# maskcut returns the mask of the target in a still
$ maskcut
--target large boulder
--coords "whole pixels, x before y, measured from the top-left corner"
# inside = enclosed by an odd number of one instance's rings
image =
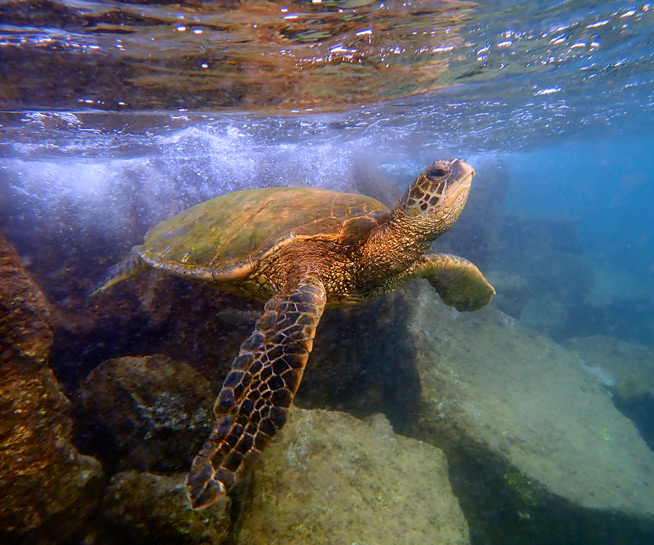
[[[326,543],[369,543],[377,545],[413,545],[417,543],[436,543],[444,545],[463,545],[469,543],[467,526],[459,505],[450,488],[445,457],[440,450],[422,442],[395,434],[385,417],[377,415],[364,422],[344,413],[321,410],[304,410],[293,408],[287,424],[265,451],[252,478],[251,488],[244,498],[244,510],[238,536],[238,544],[292,545]]]
[[[75,413],[79,423],[78,442],[104,462],[112,470],[134,469],[163,471],[182,470],[188,467],[193,456],[210,433],[213,420],[211,410],[215,395],[205,377],[186,363],[174,361],[163,355],[124,357],[106,361],[96,368],[82,381]]]
[[[0,362],[4,363],[21,360],[27,364],[31,363],[36,367],[42,367],[47,361],[53,340],[53,336],[49,321],[50,313],[45,296],[22,266],[20,258],[8,241],[0,233]]]
[[[410,286],[415,303],[409,323],[410,336],[416,348],[416,360],[422,388],[420,415],[414,429],[416,436],[445,450],[450,464],[455,491],[461,498],[471,529],[485,536],[488,543],[551,543],[555,540],[609,544],[629,534],[631,543],[651,543],[654,538],[654,456],[631,421],[615,409],[610,396],[580,364],[579,357],[492,307],[476,313],[462,314],[444,306],[425,282]]]
[[[370,543],[396,545],[433,542],[445,545],[465,545],[469,543],[467,525],[457,501],[450,489],[445,458],[439,449],[416,440],[395,434],[385,417],[377,415],[364,422],[344,413],[293,408],[287,424],[265,451],[250,478],[231,495],[202,510],[192,511],[186,494],[185,473],[162,475],[132,471],[115,474],[107,487],[103,501],[89,528],[85,541],[89,543],[118,544],[127,539],[134,544],[159,543],[170,545],[235,543],[252,544]]]
[[[22,267],[18,256],[4,238],[0,236],[0,497],[0,540],[4,543],[51,544],[64,542],[79,530],[99,500],[102,477],[101,466],[95,459],[80,455],[71,442],[72,428],[68,401],[47,364],[52,337],[47,305],[43,294]]]

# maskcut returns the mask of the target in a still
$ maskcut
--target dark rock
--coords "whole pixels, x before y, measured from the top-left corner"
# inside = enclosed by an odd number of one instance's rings
[[[191,283],[164,273],[153,271],[114,287],[111,291],[86,300],[69,301],[66,307],[56,305],[53,312],[55,320],[56,341],[50,363],[70,394],[78,389],[79,381],[103,361],[136,354],[164,353],[175,359],[187,362],[209,379],[214,389],[219,387],[241,342],[251,332],[262,304],[222,292],[207,286]]]
[[[96,526],[84,542],[106,545],[138,544],[185,545],[219,545],[228,537],[231,527],[229,499],[215,503],[211,506],[199,511],[192,510],[187,496],[185,482],[186,474],[179,473],[166,476],[130,471],[114,475],[108,487],[96,521]]]
[[[3,498],[0,508],[0,539],[3,543],[48,544],[64,542],[82,526],[99,500],[102,477],[100,464],[93,458],[80,455],[71,443],[72,424],[69,412],[69,404],[46,362],[52,339],[45,298],[31,278],[22,268],[14,250],[0,236],[0,422],[0,494]]]
[[[567,335],[571,338],[580,337],[607,336],[619,338],[637,344],[644,344],[654,347],[654,320],[652,310],[654,306],[654,297],[638,295],[634,297],[627,294],[627,288],[617,281],[613,290],[618,292],[621,287],[626,291],[608,301],[597,302],[592,300],[588,301],[584,304],[577,305],[570,309],[568,321],[566,325]],[[643,282],[643,286],[647,286],[647,282]]]
[[[412,345],[406,342],[406,330],[410,304],[405,292],[398,292],[354,306],[326,310],[319,325],[314,345],[297,397],[297,404],[306,408],[329,408],[347,411],[360,417],[377,412],[383,412],[397,430],[403,430],[417,413],[420,386],[414,363],[415,351]]]
[[[192,458],[210,432],[213,419],[211,410],[215,395],[206,379],[186,363],[175,362],[164,355],[125,357],[106,361],[88,375],[81,384],[79,402],[74,406],[79,425],[78,444],[98,457],[111,468],[167,471],[187,468]]]
[[[327,310],[323,316],[296,402],[305,407],[327,407],[350,411],[361,416],[375,412],[384,412],[400,430],[416,411],[419,383],[413,364],[412,347],[401,340],[408,303],[404,294],[393,294],[360,305]],[[128,304],[139,307],[138,314],[150,317],[144,328],[138,332],[135,325],[139,321],[132,321],[128,331],[122,331],[121,341],[127,348],[129,335],[134,335],[137,346],[149,338],[148,352],[157,351],[186,362],[208,378],[213,396],[217,394],[241,343],[250,333],[263,305],[256,301],[220,292],[210,287],[187,282],[182,279],[156,273],[147,273],[143,277],[116,287],[116,291],[98,296],[98,305],[117,305],[120,298],[125,297]],[[128,309],[125,320],[136,320]]]

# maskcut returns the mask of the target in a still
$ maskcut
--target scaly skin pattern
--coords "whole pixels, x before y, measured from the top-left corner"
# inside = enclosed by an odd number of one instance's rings
[[[431,254],[422,257],[412,271],[413,276],[426,278],[439,294],[445,304],[455,307],[458,311],[473,311],[478,310],[488,305],[495,294],[494,289],[475,265],[466,259],[456,256],[445,254]]]
[[[193,462],[187,481],[188,492],[193,508],[201,508],[211,504],[241,480],[269,441],[284,424],[291,404],[300,382],[311,350],[316,329],[326,303],[325,289],[319,279],[309,271],[290,278],[287,287],[266,303],[263,314],[250,337],[243,342],[214,406],[216,421],[210,436]]]

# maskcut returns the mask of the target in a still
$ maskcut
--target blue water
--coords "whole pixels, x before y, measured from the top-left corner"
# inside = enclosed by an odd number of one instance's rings
[[[352,2],[269,2],[253,5],[204,2],[93,2],[65,0],[51,3],[0,1],[0,228],[48,296],[59,321],[81,312],[88,293],[111,263],[141,241],[147,228],[195,203],[234,190],[284,184],[353,191],[352,166],[366,164],[399,192],[425,165],[439,157],[462,157],[476,167],[477,174],[459,234],[456,228],[436,244],[469,257],[498,282],[495,304],[507,317],[565,345],[577,337],[627,341],[652,356],[654,346],[654,3],[638,1]],[[85,374],[104,358],[127,354],[126,345],[147,353],[142,339],[100,339],[93,345],[65,338],[73,348],[56,347],[54,358],[87,358],[79,365]],[[652,447],[651,392],[624,408]],[[476,524],[472,543],[500,545],[480,529],[501,519],[502,504]],[[578,544],[570,534],[545,536],[542,542]],[[74,398],[77,377],[62,376],[68,395]],[[568,529],[584,521],[555,521]],[[619,541],[631,543],[628,532]]]
[[[575,221],[586,252],[601,260],[611,263],[617,270],[628,271],[641,283],[642,292],[648,291],[647,279],[654,271],[654,225],[651,214],[654,203],[654,188],[651,181],[654,164],[650,151],[654,143],[653,136],[645,132],[639,135],[631,135],[620,138],[607,136],[599,139],[575,141],[530,152],[510,155],[507,159],[511,166],[510,188],[507,194],[506,206],[509,210],[536,216],[566,215]]]

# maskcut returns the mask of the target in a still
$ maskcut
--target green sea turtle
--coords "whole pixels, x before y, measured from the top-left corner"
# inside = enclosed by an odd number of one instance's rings
[[[143,245],[134,247],[127,258],[113,268],[98,291],[152,268],[266,301],[263,313],[250,336],[242,344],[213,407],[216,419],[212,432],[194,461],[187,479],[188,494],[193,508],[205,507],[231,490],[243,477],[269,441],[284,424],[312,348],[315,331],[325,307],[358,302],[393,291],[411,277],[426,277],[447,304],[465,312],[487,306],[495,292],[478,269],[466,259],[444,254],[425,254],[434,240],[454,225],[466,203],[474,171],[466,162],[457,159],[434,161],[415,178],[397,205],[391,210],[371,197],[311,188],[273,188],[239,191],[208,200],[162,222],[148,232]]]

